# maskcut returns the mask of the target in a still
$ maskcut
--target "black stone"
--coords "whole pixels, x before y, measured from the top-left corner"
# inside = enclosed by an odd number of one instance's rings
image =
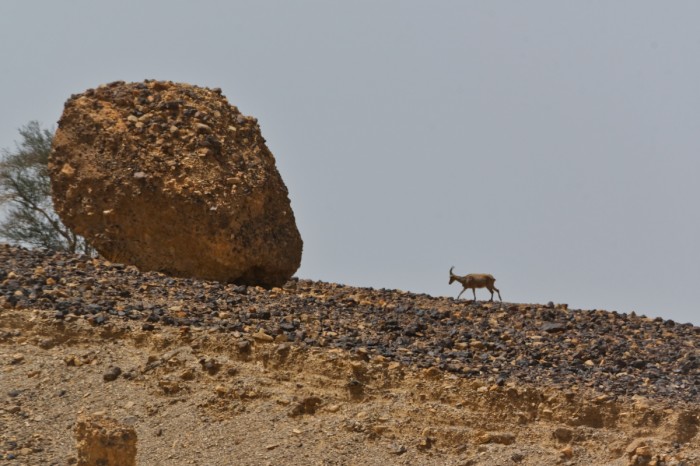
[[[562,323],[545,323],[540,327],[542,331],[549,333],[563,332],[567,330],[567,325]]]
[[[122,371],[119,367],[113,366],[108,369],[103,375],[103,381],[108,382],[116,380],[122,372]]]

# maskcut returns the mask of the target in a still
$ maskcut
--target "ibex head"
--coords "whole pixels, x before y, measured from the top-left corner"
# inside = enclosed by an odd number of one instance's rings
[[[450,277],[449,284],[452,284],[457,278],[457,276],[453,274],[453,272],[454,266],[452,266],[450,270]]]

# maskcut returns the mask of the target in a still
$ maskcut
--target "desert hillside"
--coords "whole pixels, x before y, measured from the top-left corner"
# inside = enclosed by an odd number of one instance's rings
[[[79,463],[74,432],[79,416],[106,416],[136,430],[138,464],[149,465],[424,465],[632,465],[700,465],[700,328],[671,321],[598,310],[573,310],[554,305],[472,302],[391,290],[362,288],[298,279],[272,290],[166,276],[96,259],[0,245],[0,463],[34,465]]]

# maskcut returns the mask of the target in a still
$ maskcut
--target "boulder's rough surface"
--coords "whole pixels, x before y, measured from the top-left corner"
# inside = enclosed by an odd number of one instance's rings
[[[92,466],[96,465],[113,466],[136,466],[137,436],[134,427],[123,425],[112,419],[101,416],[79,416],[75,431],[78,454],[78,466]]]
[[[223,97],[220,90],[162,81],[127,83],[119,81],[71,97],[66,103],[55,137],[49,165],[55,208],[64,223],[88,240],[102,255],[110,260],[178,276],[266,286],[278,286],[286,282],[298,268],[301,260],[302,242],[289,201],[287,189],[276,168],[274,157],[266,146],[255,118],[244,116]]]

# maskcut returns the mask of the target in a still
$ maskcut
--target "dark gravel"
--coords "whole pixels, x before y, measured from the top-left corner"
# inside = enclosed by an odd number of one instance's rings
[[[247,339],[259,332],[301,345],[343,348],[369,357],[377,355],[419,368],[437,367],[463,377],[487,377],[497,384],[514,381],[546,386],[590,388],[614,396],[641,395],[658,399],[700,401],[700,327],[661,319],[599,310],[567,310],[549,304],[477,303],[383,289],[357,288],[336,284],[292,279],[284,288],[271,290],[208,281],[172,278],[155,272],[141,273],[136,268],[92,258],[0,245],[0,314],[3,307],[40,309],[51,319],[82,318],[98,326],[121,320],[141,321],[143,330],[157,330],[160,326],[209,327],[236,337],[239,345],[250,345]]]

